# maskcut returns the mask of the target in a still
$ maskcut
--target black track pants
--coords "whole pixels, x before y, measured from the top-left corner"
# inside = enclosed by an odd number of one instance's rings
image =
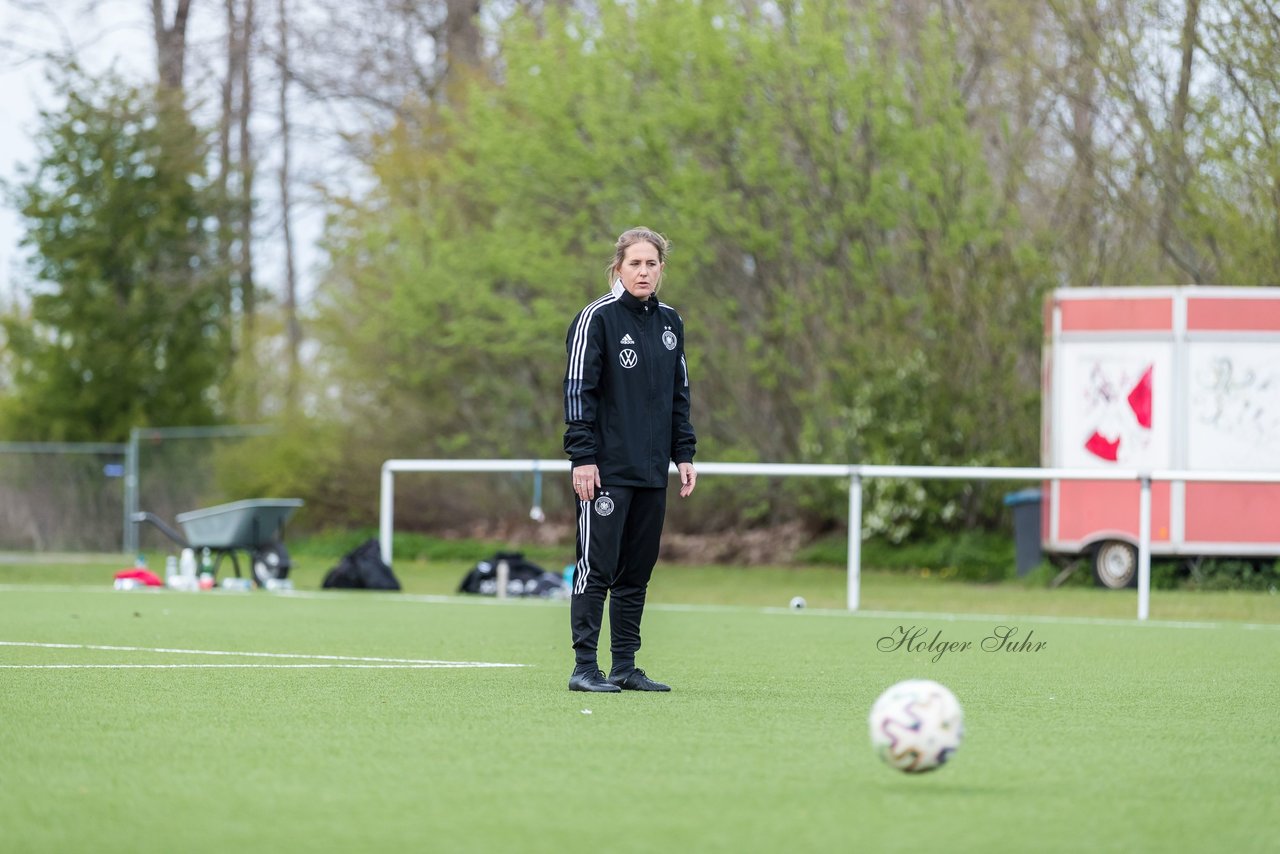
[[[665,514],[666,489],[606,486],[590,502],[578,501],[577,558],[571,602],[571,628],[577,670],[597,668],[597,651],[606,594],[609,594],[612,672],[623,673],[632,669],[641,644],[640,627],[648,583],[657,560]]]

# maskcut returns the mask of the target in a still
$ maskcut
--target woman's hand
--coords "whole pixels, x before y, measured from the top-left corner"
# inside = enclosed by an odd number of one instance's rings
[[[596,489],[601,486],[597,465],[583,465],[573,468],[572,475],[574,492],[581,501],[590,501],[594,496]]]
[[[685,463],[679,463],[677,467],[680,475],[681,486],[679,494],[682,498],[687,497],[693,492],[696,484],[697,474],[692,463],[687,462]]]

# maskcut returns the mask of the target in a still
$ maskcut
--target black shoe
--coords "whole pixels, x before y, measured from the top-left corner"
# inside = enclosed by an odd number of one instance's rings
[[[621,675],[610,675],[608,681],[621,689],[639,691],[662,692],[668,692],[672,689],[668,685],[654,681],[648,677],[642,669],[636,668],[625,674]]]
[[[621,688],[607,680],[604,673],[598,670],[579,673],[575,671],[571,676],[568,685],[569,689],[574,691],[616,693],[621,692]]]

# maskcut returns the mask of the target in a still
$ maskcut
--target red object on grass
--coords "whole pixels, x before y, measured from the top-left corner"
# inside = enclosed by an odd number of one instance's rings
[[[147,586],[164,587],[163,583],[161,579],[149,570],[140,568],[129,568],[120,571],[115,574],[115,579],[134,579],[140,581]]]

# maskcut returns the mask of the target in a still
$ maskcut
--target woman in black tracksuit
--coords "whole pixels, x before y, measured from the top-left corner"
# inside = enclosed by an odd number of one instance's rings
[[[647,228],[633,228],[619,236],[610,268],[611,291],[582,309],[569,327],[566,344],[568,359],[564,388],[566,430],[563,445],[572,462],[573,486],[578,499],[577,557],[571,603],[571,624],[576,666],[568,683],[571,690],[609,692],[625,690],[668,691],[669,687],[651,679],[635,665],[647,585],[657,559],[664,518],[670,462],[678,465],[681,498],[692,494],[697,480],[693,463],[696,440],[690,420],[690,400],[682,318],[656,297],[668,250],[667,239]],[[597,647],[606,596],[610,599],[611,669],[607,679],[597,664]]]

